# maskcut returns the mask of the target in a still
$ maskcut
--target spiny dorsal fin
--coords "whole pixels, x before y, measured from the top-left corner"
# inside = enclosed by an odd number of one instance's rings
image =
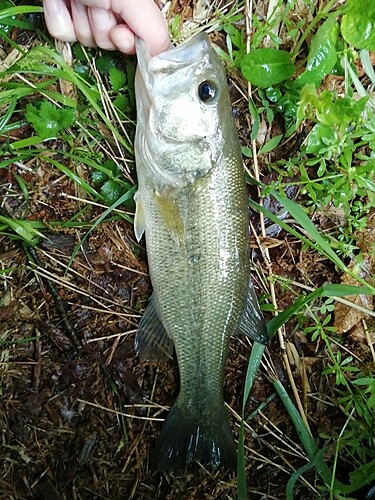
[[[135,349],[137,354],[142,360],[159,361],[166,361],[171,357],[173,350],[173,340],[168,334],[161,321],[157,312],[154,296],[152,295],[148,305],[138,327],[135,339]]]
[[[260,343],[265,344],[269,341],[269,335],[264,317],[260,309],[258,301],[252,282],[250,280],[247,302],[238,330],[238,334],[243,334]]]

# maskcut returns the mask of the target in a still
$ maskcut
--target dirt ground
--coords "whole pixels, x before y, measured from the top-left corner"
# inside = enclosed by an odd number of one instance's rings
[[[237,495],[236,475],[197,467],[184,475],[151,473],[148,466],[149,455],[164,419],[178,392],[178,369],[175,359],[160,365],[139,361],[134,352],[134,334],[151,292],[144,246],[136,244],[132,224],[124,220],[103,223],[85,239],[87,228],[52,227],[37,247],[27,247],[0,233],[0,265],[11,272],[2,274],[0,284],[0,498],[9,500],[30,498],[51,500],[74,499],[234,499]],[[258,375],[247,405],[246,414],[256,413],[245,426],[246,468],[250,499],[283,499],[290,475],[306,463],[306,455],[285,409],[275,393],[265,364]],[[17,218],[23,209],[23,196],[14,176],[18,172],[31,187],[27,220],[42,220],[48,226],[54,220],[66,221],[81,208],[82,202],[72,181],[49,165],[37,160],[29,162],[21,172],[16,164],[0,170],[0,196],[2,212]],[[333,403],[335,399],[334,388],[329,378],[320,375],[329,360],[323,343],[309,341],[299,333],[293,318],[287,325],[285,334],[291,350],[303,363],[303,371],[297,363],[292,366],[294,380],[307,410],[311,431],[321,448],[324,442],[320,435],[334,435],[343,427],[343,416]],[[341,278],[336,269],[312,250],[301,250],[301,243],[282,232],[262,243],[269,248],[272,274],[317,287],[328,281],[339,283]],[[237,441],[245,377],[251,346],[245,338],[232,338],[226,369],[224,392]],[[322,482],[311,469],[295,486],[295,499],[325,498],[318,489]],[[271,363],[286,387],[290,390],[279,342],[275,336],[268,347],[266,359]],[[236,81],[230,80],[230,87],[240,135],[245,140],[246,108]],[[258,294],[265,293],[262,282],[266,267],[254,235],[251,241],[255,285]],[[343,344],[370,363],[372,358],[362,339],[348,337]],[[279,310],[286,308],[296,299],[289,289],[276,284]],[[84,215],[87,222],[102,215],[103,207],[93,205]],[[341,462],[338,477],[346,481],[350,465]],[[332,461],[335,451],[332,442],[325,451],[328,462]],[[289,155],[301,138],[297,137],[282,154]],[[331,222],[321,215],[320,228],[323,232]],[[250,218],[260,237],[259,222],[253,213]],[[79,251],[70,263],[70,257],[83,238]],[[309,382],[309,395],[305,394],[305,374]],[[23,137],[33,132],[23,129]],[[88,179],[90,173],[81,171]]]

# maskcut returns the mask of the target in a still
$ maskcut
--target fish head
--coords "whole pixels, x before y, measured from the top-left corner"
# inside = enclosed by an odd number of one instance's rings
[[[136,40],[138,63],[136,82],[136,90],[138,121],[137,127],[142,130],[143,138],[142,152],[151,159],[148,163],[154,174],[164,177],[169,183],[177,185],[193,181],[207,174],[212,168],[221,152],[220,141],[222,140],[220,124],[223,120],[221,110],[229,107],[229,98],[225,74],[218,58],[205,33],[201,33],[190,40],[157,56],[150,57],[143,42]],[[155,158],[159,159],[156,167]]]

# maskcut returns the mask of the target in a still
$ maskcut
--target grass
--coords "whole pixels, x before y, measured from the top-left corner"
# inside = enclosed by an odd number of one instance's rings
[[[179,42],[203,26],[220,38],[217,48],[233,88],[246,169],[253,177],[251,207],[260,222],[252,246],[260,248],[255,266],[264,295],[263,309],[277,313],[268,322],[273,339],[269,350],[255,342],[248,362],[241,406],[232,408],[239,426],[238,481],[236,486],[204,471],[204,484],[230,497],[247,498],[249,492],[269,493],[264,484],[272,476],[283,482],[281,489],[274,487],[276,498],[306,497],[347,498],[374,481],[375,452],[374,314],[371,303],[375,288],[373,273],[375,184],[374,179],[375,124],[371,51],[375,51],[375,34],[370,26],[368,39],[355,0],[343,5],[333,0],[318,4],[312,1],[301,4],[241,2],[229,11],[222,2],[213,2],[211,10],[202,13],[202,25],[189,25],[184,12],[170,11],[172,37]],[[145,270],[139,259],[140,251],[127,228],[133,221],[135,178],[132,150],[134,131],[134,60],[73,45],[72,61],[54,48],[42,29],[29,21],[26,14],[42,12],[39,7],[8,5],[0,14],[0,29],[12,57],[0,68],[0,155],[2,210],[0,217],[0,246],[3,263],[0,273],[4,288],[0,303],[8,305],[19,292],[23,273],[42,284],[53,280],[68,307],[67,318],[76,318],[74,311],[97,311],[90,329],[95,332],[88,342],[103,345],[107,361],[97,363],[104,380],[106,400],[90,401],[88,397],[78,397],[78,404],[115,417],[121,431],[120,448],[126,446],[134,431],[129,419],[143,421],[125,467],[137,476],[136,483],[125,491],[140,492],[142,457],[148,451],[140,443],[148,440],[146,421],[159,420],[160,408],[152,402],[157,389],[156,378],[144,376],[149,388],[151,405],[130,405],[124,414],[121,396],[123,377],[133,377],[124,365],[108,372],[122,337],[133,331],[147,295],[142,293]],[[99,280],[116,260],[140,278],[122,294],[136,299],[124,309],[124,301],[112,297],[114,284]],[[29,345],[41,345],[40,334],[17,337],[14,328],[0,337],[0,344],[8,348],[2,370],[17,378],[12,358],[14,346],[25,354]],[[260,434],[269,432],[266,420],[283,427],[276,414],[283,413],[290,423],[283,431],[299,451],[292,455],[281,438],[264,445]],[[74,235],[67,255],[62,252],[57,258],[46,248],[52,233]],[[109,238],[96,247],[100,257],[99,272],[87,254],[87,242],[102,235]],[[100,333],[104,318],[115,324],[114,316],[127,322],[122,331]],[[35,37],[22,44],[8,36],[13,29],[28,30]],[[19,248],[35,248],[44,263],[29,263]],[[278,247],[272,249],[266,227],[270,220],[277,229]],[[258,376],[270,397],[256,400],[255,392]],[[261,459],[248,451],[254,438],[262,455],[272,454],[273,459]],[[46,329],[53,344],[65,339],[61,333]],[[317,416],[322,406],[332,418],[332,426],[324,428],[324,412]],[[252,471],[262,464],[265,479],[256,480]],[[247,360],[249,346],[239,343],[239,352]],[[232,353],[238,372],[245,362]],[[374,5],[368,2],[369,19],[375,19]],[[127,248],[124,262],[115,249]],[[167,382],[170,372],[161,370],[158,374]],[[171,402],[154,397],[166,407]],[[41,299],[37,311],[47,307]]]

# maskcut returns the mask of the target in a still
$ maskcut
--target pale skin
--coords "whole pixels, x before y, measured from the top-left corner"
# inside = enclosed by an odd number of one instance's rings
[[[83,45],[89,47],[99,47],[106,50],[118,50],[126,54],[135,54],[135,35],[144,40],[151,55],[156,55],[166,50],[170,47],[167,24],[161,12],[153,0],[43,0],[45,20],[49,33],[54,37],[60,40],[70,42],[78,41]]]

